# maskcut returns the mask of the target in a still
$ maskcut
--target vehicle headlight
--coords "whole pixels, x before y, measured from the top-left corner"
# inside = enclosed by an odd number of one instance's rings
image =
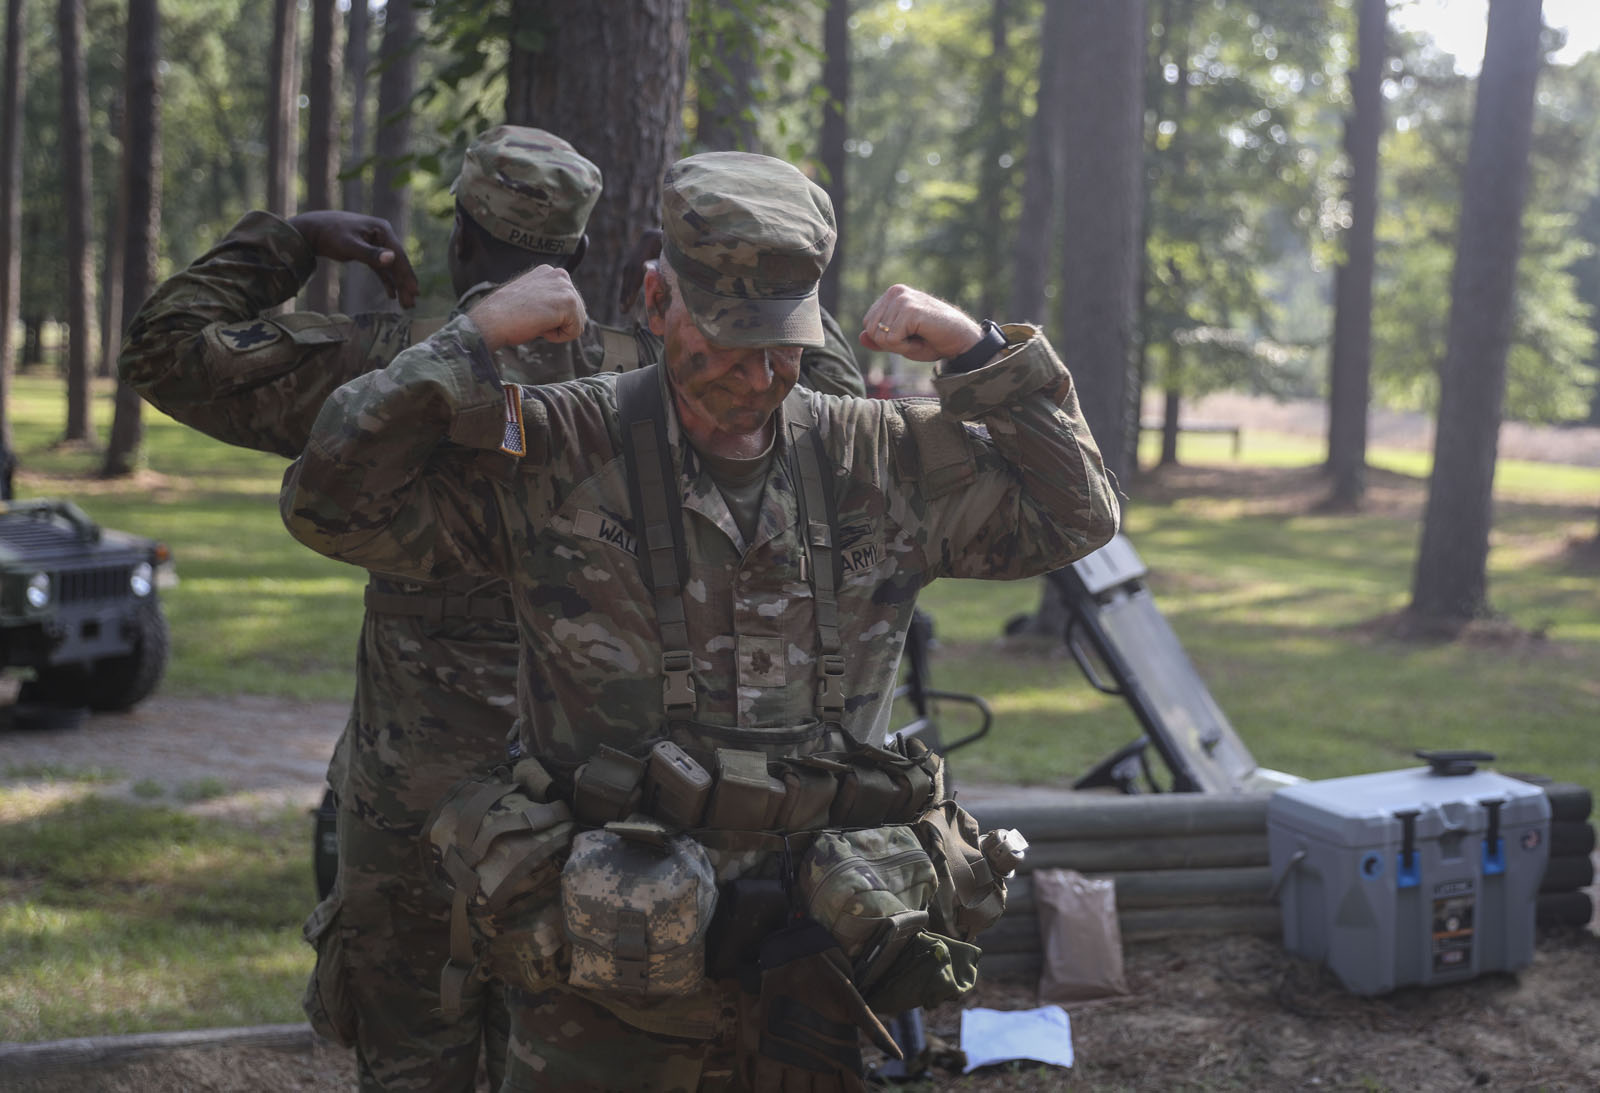
[[[50,603],[51,597],[51,582],[49,574],[40,572],[30,577],[26,586],[25,597],[28,604],[35,609],[42,609]]]
[[[151,565],[147,562],[141,562],[133,568],[130,577],[130,590],[135,597],[140,598],[148,596],[152,592],[154,571]]]

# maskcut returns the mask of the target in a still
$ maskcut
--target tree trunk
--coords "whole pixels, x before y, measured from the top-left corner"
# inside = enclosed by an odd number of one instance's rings
[[[1071,365],[1083,410],[1108,468],[1121,479],[1127,477],[1137,422],[1137,386],[1133,381],[1143,170],[1143,88],[1146,26],[1144,0],[1082,0],[1066,5],[1068,27],[1061,62],[1066,71],[1063,236],[1065,243],[1057,347]]]
[[[409,2],[387,4],[380,55],[371,206],[371,214],[388,220],[401,240],[405,241],[409,232],[410,194],[408,184],[401,181],[401,169],[411,150],[411,101],[415,90],[418,25],[417,9]],[[347,263],[346,287],[355,289],[344,303],[351,312],[375,311],[388,305],[387,293],[374,273],[359,263]]]
[[[851,71],[849,30],[850,0],[825,0],[823,23],[823,62],[822,81],[826,93],[819,138],[819,159],[824,175],[821,181],[833,204],[839,233],[832,258],[821,280],[819,288],[821,306],[837,316],[841,298],[841,282],[847,238],[845,230],[847,215],[847,154],[844,146],[847,135],[846,112],[849,104]]]
[[[22,95],[23,54],[26,44],[23,0],[7,0],[3,84],[0,88],[0,123],[5,127],[0,143],[0,450],[11,452],[10,401],[13,375],[16,367],[16,328],[20,310],[21,250],[21,133],[23,122]]]
[[[106,226],[100,292],[101,326],[100,332],[101,358],[97,374],[104,379],[115,374],[115,363],[120,353],[122,314],[122,283],[127,213],[127,196],[124,186],[112,186],[106,207]],[[119,151],[126,148],[126,120],[123,99],[124,90],[120,88],[114,94],[109,112],[111,125]]]
[[[354,171],[368,156],[368,110],[369,24],[367,0],[352,0],[349,10],[343,67],[350,97],[348,161],[351,172],[342,182],[342,209],[365,212],[368,202],[362,172]],[[346,311],[353,311],[360,292],[360,272],[370,273],[359,262],[344,263],[341,273],[341,298]]]
[[[1489,614],[1486,568],[1491,522],[1492,488],[1514,309],[1514,288],[1528,170],[1535,86],[1541,61],[1541,0],[1490,0],[1485,57],[1478,83],[1472,137],[1463,181],[1460,222],[1445,359],[1442,370],[1433,467],[1412,591],[1411,614],[1430,627],[1448,627]]]
[[[1181,393],[1176,387],[1168,386],[1165,390],[1163,400],[1163,421],[1158,466],[1175,466],[1178,462],[1178,445],[1180,425]]]
[[[266,209],[286,218],[296,212],[296,187],[298,144],[299,53],[298,0],[273,0],[273,29],[269,67],[269,87],[267,128],[267,168]]]
[[[64,436],[67,441],[86,441],[91,438],[90,351],[92,328],[94,279],[93,262],[87,79],[84,49],[85,13],[83,0],[59,0],[58,25],[61,56],[61,149],[64,211],[66,216],[68,354],[66,362],[67,388],[67,410]]]
[[[522,0],[513,9],[514,25],[542,31],[541,49],[512,59],[517,79],[508,81],[506,112],[509,123],[536,126],[566,137],[603,172],[604,188],[589,223],[590,249],[574,277],[594,319],[604,322],[618,321],[622,266],[640,232],[659,224],[660,183],[667,166],[677,155],[688,57],[687,0],[594,0],[576,9],[564,9],[561,18],[541,18],[543,5]],[[594,64],[595,57],[626,57],[627,64]]]
[[[1006,79],[1008,60],[1009,0],[992,0],[990,19],[991,49],[981,98],[980,115],[986,138],[980,143],[982,159],[979,172],[979,190],[981,197],[980,297],[977,310],[983,318],[996,318],[1000,307],[1005,258],[1003,233],[1004,209],[1009,171],[1000,162],[1010,142],[1009,127],[999,121],[1006,116]]]
[[[1051,260],[1060,196],[1061,163],[1066,69],[1061,59],[1067,50],[1067,4],[1056,0],[1046,0],[1040,33],[1040,56],[1036,102],[1025,155],[1022,206],[1014,252],[1010,305],[1006,317],[1013,322],[1046,323],[1046,290],[1051,278]]]
[[[696,79],[696,120],[695,143],[699,151],[734,150],[760,152],[753,108],[757,70],[758,32],[744,9],[744,0],[706,0],[699,8],[699,18],[705,38]]]
[[[338,24],[337,0],[312,0],[312,32],[308,89],[309,103],[306,166],[306,209],[330,209],[336,207],[339,165],[338,120],[340,57],[337,40]],[[327,314],[338,310],[338,264],[319,258],[317,271],[305,290],[306,305],[311,311]]]
[[[127,195],[123,315],[132,317],[154,287],[160,226],[160,182],[161,168],[159,67],[160,53],[159,0],[129,0],[125,67],[126,139],[124,143],[123,187]],[[141,400],[131,387],[118,382],[111,433],[100,475],[110,478],[131,475],[142,436]]]
[[[1352,112],[1345,127],[1345,147],[1350,173],[1346,190],[1352,223],[1344,235],[1345,255],[1335,274],[1335,313],[1330,368],[1328,467],[1333,480],[1329,503],[1339,507],[1355,507],[1364,499],[1371,356],[1371,321],[1378,192],[1378,152],[1382,123],[1382,73],[1386,63],[1386,0],[1359,0],[1357,65],[1351,70]]]

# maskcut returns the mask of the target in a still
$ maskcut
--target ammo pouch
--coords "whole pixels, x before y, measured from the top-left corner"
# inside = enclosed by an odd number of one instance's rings
[[[672,835],[660,824],[644,820],[610,823],[603,829],[579,832],[560,878],[561,901],[571,961],[568,982],[573,988],[638,1001],[696,994],[706,979],[706,937],[717,902],[716,876],[703,846],[686,835]]]
[[[534,991],[560,981],[559,957],[563,943],[556,897],[561,867],[576,830],[566,802],[546,800],[552,780],[537,759],[523,758],[512,767],[501,766],[458,783],[436,808],[424,830],[425,852],[430,852],[446,889],[451,893],[450,955],[441,974],[441,1009],[447,1018],[459,1013],[467,983],[478,974],[477,948],[484,946],[497,975]]]

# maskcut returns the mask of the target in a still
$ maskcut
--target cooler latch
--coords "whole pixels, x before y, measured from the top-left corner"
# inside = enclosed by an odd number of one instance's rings
[[[1402,845],[1399,857],[1396,880],[1396,888],[1405,888],[1418,887],[1420,883],[1420,870],[1418,866],[1415,839],[1416,835],[1415,822],[1421,810],[1397,810],[1393,815],[1402,823]]]
[[[1480,805],[1486,809],[1488,814],[1487,827],[1483,845],[1483,854],[1482,875],[1490,875],[1503,874],[1506,870],[1503,840],[1500,834],[1500,810],[1505,802],[1501,799],[1487,799],[1479,801]]]

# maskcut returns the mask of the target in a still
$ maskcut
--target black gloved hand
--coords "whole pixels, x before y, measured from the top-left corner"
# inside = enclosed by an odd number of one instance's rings
[[[746,995],[740,1023],[739,1066],[745,1089],[790,1093],[860,1093],[865,1090],[859,1032],[865,1032],[881,1050],[899,1060],[900,1049],[851,982],[849,962],[825,927],[809,919],[771,935],[761,944],[759,993]]]

